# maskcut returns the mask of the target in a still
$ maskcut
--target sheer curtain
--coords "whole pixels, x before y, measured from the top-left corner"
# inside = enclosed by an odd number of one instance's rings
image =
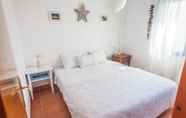
[[[186,41],[186,1],[184,0],[158,0],[156,4],[155,12],[150,39],[150,71],[154,72],[163,76],[168,77],[174,79],[176,79],[181,62],[181,61],[183,57],[184,49]]]

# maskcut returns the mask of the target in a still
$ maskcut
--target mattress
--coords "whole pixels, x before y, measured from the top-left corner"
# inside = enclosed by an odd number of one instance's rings
[[[131,67],[124,66],[120,64],[108,61],[107,63],[91,66],[83,68],[63,69],[56,69],[55,72],[56,78],[56,82],[62,93],[63,93],[64,99],[70,111],[73,118],[155,118],[170,107],[174,101],[176,90],[176,84],[169,79],[161,77],[157,75],[147,72],[143,70]]]

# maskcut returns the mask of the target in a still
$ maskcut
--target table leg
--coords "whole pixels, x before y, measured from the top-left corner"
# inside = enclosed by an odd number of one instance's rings
[[[56,92],[54,90],[54,86],[53,75],[52,71],[49,72],[50,80],[50,84],[52,92],[52,93]]]
[[[28,80],[29,84],[29,88],[32,100],[34,99],[33,91],[32,82],[30,76],[31,75],[27,75]]]

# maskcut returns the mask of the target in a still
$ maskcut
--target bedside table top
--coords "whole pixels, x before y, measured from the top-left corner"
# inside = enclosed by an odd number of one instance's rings
[[[36,67],[30,67],[26,68],[26,72],[24,73],[29,74],[38,73],[42,72],[49,71],[53,70],[53,67],[48,65],[44,65],[46,66]]]
[[[130,57],[131,55],[124,53],[117,53],[112,56],[114,57]]]

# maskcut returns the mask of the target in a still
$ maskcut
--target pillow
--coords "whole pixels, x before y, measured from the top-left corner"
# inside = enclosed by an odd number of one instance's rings
[[[76,57],[71,55],[62,55],[61,58],[62,56],[62,61],[64,68],[72,68],[77,67]]]
[[[97,64],[105,63],[107,61],[106,57],[106,53],[105,55],[104,51],[97,51],[93,53],[95,62]]]
[[[92,65],[94,65],[95,64],[94,57],[92,54],[87,54],[77,57],[78,64],[80,68],[86,67]]]

